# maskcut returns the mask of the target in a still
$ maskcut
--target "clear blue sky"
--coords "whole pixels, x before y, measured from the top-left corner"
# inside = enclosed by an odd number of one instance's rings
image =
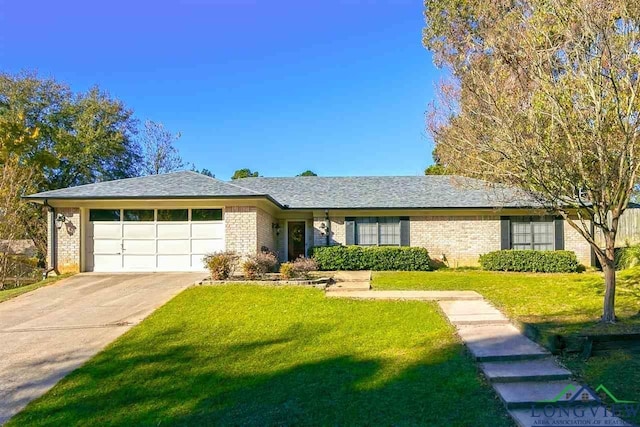
[[[424,112],[443,73],[432,65],[431,55],[421,46],[422,8],[421,0],[282,1],[208,0],[166,1],[28,1],[0,0],[0,68],[4,71],[37,70],[41,76],[54,77],[71,85],[74,90],[84,90],[96,84],[133,108],[138,118],[159,121],[173,131],[183,133],[177,145],[186,161],[210,169],[218,178],[228,179],[235,169],[248,167],[266,176],[291,176],[308,169],[325,176],[360,175],[417,175],[431,162],[431,144],[424,130]]]

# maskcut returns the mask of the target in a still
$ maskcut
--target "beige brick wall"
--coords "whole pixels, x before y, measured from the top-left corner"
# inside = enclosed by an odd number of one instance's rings
[[[460,266],[474,266],[478,264],[478,255],[500,249],[500,218],[496,216],[468,217],[436,216],[410,217],[410,245],[424,247],[429,251],[431,257],[439,259],[445,256],[449,266],[453,267]]]
[[[54,213],[48,213],[48,218],[49,237],[55,232],[57,244],[57,268],[60,273],[80,272],[81,242],[81,225],[80,210],[77,208],[57,208]],[[62,214],[66,217],[66,221],[59,230],[56,226],[52,231],[50,227],[51,214],[56,218],[58,214]],[[51,248],[51,238],[48,247],[48,266],[53,266],[51,257],[52,253]]]
[[[258,247],[257,228],[257,208],[244,206],[226,206],[224,211],[225,231],[225,244],[226,250],[235,252],[241,255],[250,255],[255,254]]]
[[[277,252],[276,238],[273,226],[275,219],[270,214],[263,210],[258,208],[256,212],[257,216],[256,222],[257,232],[257,250],[261,250],[262,247],[267,247],[271,251]]]
[[[329,221],[330,231],[330,245],[343,245],[346,243],[345,232],[345,217],[330,217]],[[312,242],[313,246],[326,246],[326,235],[321,234],[320,224],[325,223],[326,225],[326,219],[323,217],[317,217],[313,219],[313,237]]]
[[[565,250],[569,250],[575,252],[580,263],[587,267],[591,267],[591,246],[578,231],[573,228],[567,221],[564,221],[564,228]]]

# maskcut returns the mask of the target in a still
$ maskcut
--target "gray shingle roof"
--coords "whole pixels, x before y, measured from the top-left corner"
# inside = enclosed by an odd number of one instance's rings
[[[492,188],[481,181],[453,176],[432,176],[337,177],[303,177],[271,178],[265,177],[241,179],[235,182],[245,188],[270,195],[281,204],[294,208],[328,208],[480,208],[517,207],[536,207],[540,204],[510,188]]]
[[[69,199],[94,198],[98,199],[121,198],[189,198],[258,196],[257,192],[191,171],[182,171],[171,173],[124,179],[97,183],[44,192],[28,196],[27,198]]]
[[[265,197],[282,206],[300,209],[414,208],[488,208],[511,207],[539,207],[538,203],[512,189],[490,187],[481,181],[451,176],[395,176],[373,177],[326,177],[246,178],[231,182],[225,182],[189,171],[118,180],[49,191],[32,195],[26,198],[42,199],[179,198],[220,198]]]

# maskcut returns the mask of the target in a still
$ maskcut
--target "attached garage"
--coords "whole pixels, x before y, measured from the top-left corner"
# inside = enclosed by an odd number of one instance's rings
[[[222,209],[102,209],[89,209],[86,233],[86,270],[98,272],[200,271],[204,269],[202,259],[205,254],[225,250],[225,228]]]

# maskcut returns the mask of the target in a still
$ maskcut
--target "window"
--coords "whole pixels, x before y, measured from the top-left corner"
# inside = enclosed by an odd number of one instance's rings
[[[123,217],[125,221],[154,221],[154,209],[146,210],[139,209],[135,210],[129,210],[125,209]]]
[[[554,219],[549,217],[511,217],[511,248],[517,250],[555,250]]]
[[[222,209],[192,209],[192,215],[191,217],[192,221],[217,221],[222,220]]]
[[[188,221],[188,209],[158,209],[157,220],[159,221]]]
[[[91,209],[89,215],[91,221],[120,221],[120,210],[118,209],[112,210],[114,209]]]
[[[400,233],[400,217],[361,217],[355,219],[355,244],[363,246],[380,245],[391,245],[400,246],[401,242]]]

